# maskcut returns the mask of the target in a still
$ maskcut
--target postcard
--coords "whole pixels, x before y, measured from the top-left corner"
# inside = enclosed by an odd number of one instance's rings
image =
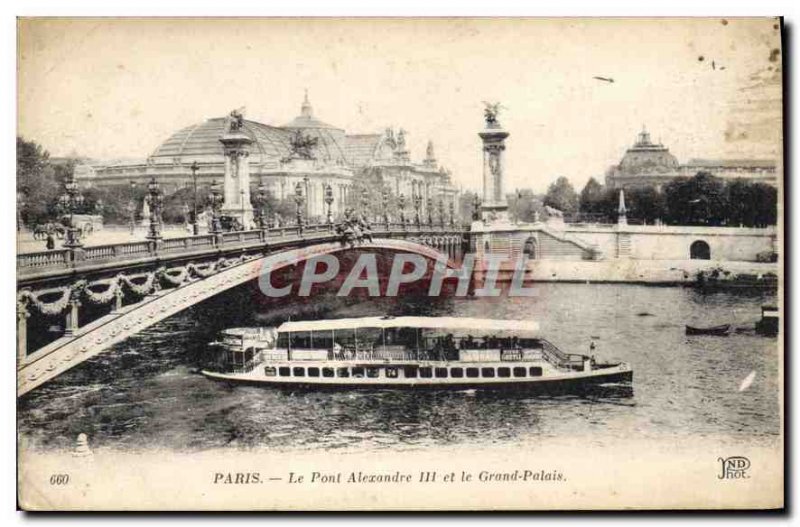
[[[18,508],[29,511],[312,511],[782,509],[784,505],[784,176],[782,18],[19,18],[18,25],[17,236],[17,374]]]

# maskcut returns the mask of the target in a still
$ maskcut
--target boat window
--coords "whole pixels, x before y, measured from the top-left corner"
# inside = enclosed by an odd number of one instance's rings
[[[265,375],[270,377],[272,376],[276,376],[276,368],[272,367],[265,367],[264,373]]]
[[[498,377],[500,377],[507,378],[511,376],[510,368],[506,367],[501,367],[497,369],[497,373]]]
[[[407,378],[417,378],[418,375],[418,371],[417,367],[413,366],[408,366],[404,368],[404,377]]]
[[[463,368],[458,367],[454,367],[450,369],[450,373],[451,377],[458,378],[462,378],[464,374],[463,369]]]
[[[365,371],[363,367],[353,367],[352,369],[352,373],[353,377],[361,378],[365,377],[364,376]]]
[[[289,367],[280,367],[279,370],[279,375],[283,377],[285,377],[290,376],[291,372],[290,374],[291,371]]]
[[[388,378],[397,378],[398,376],[398,369],[394,367],[387,367],[385,370],[385,376]]]
[[[346,378],[350,376],[349,368],[345,367],[341,367],[336,370],[337,377],[344,378]]]
[[[327,378],[334,377],[334,370],[331,368],[323,368],[322,371],[322,376]]]
[[[440,378],[447,378],[448,376],[448,369],[444,367],[439,367],[435,368],[435,377]]]
[[[289,346],[290,341],[289,338],[289,334],[287,333],[281,333],[278,335],[278,339],[277,348],[280,349],[287,349]]]
[[[311,377],[319,377],[320,375],[320,369],[317,367],[309,367],[308,370],[308,376]]]
[[[529,371],[530,376],[541,376],[542,374],[542,368],[540,367],[531,367],[530,366]]]
[[[514,368],[513,369],[513,373],[514,377],[526,377],[526,368],[522,367],[516,367]]]
[[[485,368],[481,368],[481,376],[484,377],[491,378],[495,377],[495,369],[491,367],[483,367]]]
[[[470,378],[475,378],[479,377],[479,370],[476,368],[467,368],[466,371],[466,376]]]
[[[431,378],[432,376],[432,368],[428,367],[420,367],[419,370],[420,377],[425,378]]]
[[[379,377],[379,369],[375,367],[369,367],[371,368],[367,368],[367,376],[371,378],[375,378]]]
[[[293,376],[298,377],[304,377],[305,375],[305,368],[303,367],[294,367],[293,370]]]

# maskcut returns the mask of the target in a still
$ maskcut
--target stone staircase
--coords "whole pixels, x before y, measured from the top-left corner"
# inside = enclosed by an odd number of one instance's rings
[[[631,241],[630,234],[626,233],[619,233],[617,236],[617,258],[629,258],[631,254]]]
[[[547,228],[542,228],[539,232],[538,243],[538,250],[537,259],[550,260],[584,260],[593,259],[596,250],[589,244],[562,234]]]

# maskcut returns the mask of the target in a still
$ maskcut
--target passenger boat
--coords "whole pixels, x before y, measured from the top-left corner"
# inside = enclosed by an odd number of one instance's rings
[[[561,390],[594,384],[632,382],[632,369],[622,361],[602,363],[589,356],[565,353],[538,335],[538,324],[530,321],[498,320],[444,317],[368,317],[328,320],[287,322],[276,328],[236,328],[223,331],[221,341],[216,343],[222,350],[222,371],[201,371],[208,378],[222,381],[290,387],[347,389],[354,388],[508,389],[537,388]]]
[[[694,327],[686,324],[685,331],[685,335],[702,335],[725,336],[729,334],[731,328],[731,324],[725,324],[716,326],[708,327]]]

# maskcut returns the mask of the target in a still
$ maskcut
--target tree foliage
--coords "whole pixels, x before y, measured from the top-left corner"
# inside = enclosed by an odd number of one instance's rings
[[[511,195],[507,196],[507,201],[509,204],[509,211],[511,219],[521,222],[532,222],[538,219],[543,220],[547,218],[543,203],[543,198],[534,194],[532,190],[528,189],[522,189]]]
[[[605,192],[603,186],[592,176],[581,191],[579,201],[579,211],[585,213],[600,213],[605,212],[604,208]]]
[[[35,224],[54,219],[57,214],[55,204],[60,191],[60,186],[56,176],[56,172],[50,162],[49,153],[36,143],[17,136],[16,150],[17,156],[17,192],[23,203],[21,210],[23,221],[27,224]]]
[[[777,223],[777,190],[769,185],[738,179],[727,182],[706,172],[700,172],[691,178],[678,178],[666,184],[660,192],[653,187],[633,187],[624,190],[628,220],[653,223],[657,220],[676,225],[701,225],[761,227]],[[617,217],[619,190],[602,187],[591,178],[581,193],[580,212],[601,214],[613,221]]]
[[[579,203],[579,198],[572,185],[566,177],[562,176],[550,185],[544,198],[544,205],[555,208],[567,214],[572,214],[578,211]]]

